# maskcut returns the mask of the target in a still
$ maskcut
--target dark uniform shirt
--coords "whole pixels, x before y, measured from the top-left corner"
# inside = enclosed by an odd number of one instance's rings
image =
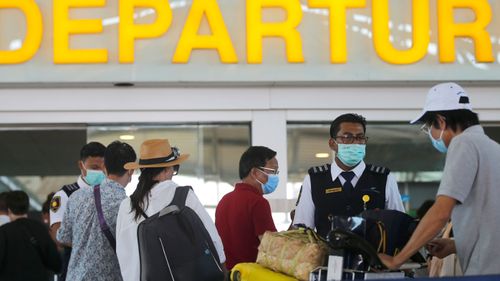
[[[56,246],[49,234],[48,229],[40,222],[25,218],[21,218],[0,227],[0,280],[5,281],[42,281],[49,280],[50,275],[49,271],[58,272],[61,270],[62,262]]]

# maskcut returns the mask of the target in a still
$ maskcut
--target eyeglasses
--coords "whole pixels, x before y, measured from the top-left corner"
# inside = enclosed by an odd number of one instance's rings
[[[348,134],[345,134],[347,135],[333,137],[335,138],[333,139],[340,139],[343,144],[351,144],[355,142],[361,144],[366,144],[368,140],[368,137],[364,136],[356,136]]]
[[[279,170],[265,167],[257,167],[264,172],[266,172],[268,174],[278,175],[279,174]]]
[[[427,124],[423,124],[425,125],[422,125],[420,129],[423,133],[428,134],[430,133],[432,125]]]

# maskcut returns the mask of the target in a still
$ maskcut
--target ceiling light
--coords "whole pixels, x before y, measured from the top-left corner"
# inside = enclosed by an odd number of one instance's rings
[[[121,135],[119,138],[122,140],[134,140],[135,138],[135,136],[133,135]]]
[[[315,156],[317,158],[327,158],[331,155],[328,153],[316,153]]]

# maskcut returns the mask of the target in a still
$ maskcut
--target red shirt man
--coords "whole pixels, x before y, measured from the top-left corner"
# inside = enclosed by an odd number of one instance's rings
[[[265,231],[277,231],[272,218],[270,205],[263,195],[274,191],[278,184],[278,163],[275,157],[277,153],[266,147],[255,146],[248,149],[241,157],[239,171],[242,182],[236,184],[235,190],[225,195],[219,203],[216,210],[215,221],[216,226],[223,243],[226,256],[226,266],[229,270],[238,263],[245,262],[255,262],[257,257],[258,249],[262,236]]]

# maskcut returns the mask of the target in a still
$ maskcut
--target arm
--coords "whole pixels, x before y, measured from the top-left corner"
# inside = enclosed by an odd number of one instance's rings
[[[50,235],[45,236],[45,238],[47,242],[46,247],[46,267],[56,273],[60,272],[62,268],[62,260],[61,256],[58,251],[56,244],[53,239]]]
[[[386,209],[395,210],[403,212],[405,212],[405,210],[401,197],[398,187],[397,181],[396,180],[392,173],[389,173],[387,177],[386,188],[386,200],[385,205]]]
[[[315,228],[314,214],[315,210],[315,206],[312,200],[311,189],[311,185],[310,176],[306,175],[303,182],[299,199],[298,198],[298,203],[295,210],[295,214],[293,222],[293,225],[299,224],[303,224],[313,229]]]
[[[59,249],[61,249],[63,245],[57,241],[56,236],[57,236],[57,232],[61,226],[61,224],[67,204],[68,199],[64,191],[60,190],[54,195],[50,203],[49,215],[50,217],[50,225],[49,229],[50,235],[54,242],[55,242]]]
[[[72,204],[74,196],[72,196],[70,200],[69,198],[66,204],[66,208],[64,211],[64,218],[60,224],[60,226],[58,229],[56,233],[56,238],[59,243],[64,246],[71,247],[72,245],[72,235],[73,217]]]
[[[415,231],[408,242],[399,254],[393,257],[381,254],[379,255],[383,263],[390,269],[397,269],[422,247],[424,246],[437,235],[449,220],[453,209],[456,204],[456,200],[447,196],[438,196],[436,201],[418,225]]]
[[[214,245],[218,252],[219,258],[221,264],[225,263],[226,259],[223,244],[221,239],[218,233],[214,223],[209,215],[197,197],[193,190],[190,190],[186,199],[186,206],[187,206],[194,210],[201,220],[206,229],[210,235],[214,244]]]
[[[256,204],[252,206],[251,214],[252,218],[252,222],[254,230],[254,235],[260,240],[262,240],[263,234],[267,231],[275,232],[277,231],[273,220],[272,215],[271,209],[269,203],[266,199],[262,198],[262,200],[259,200]]]

